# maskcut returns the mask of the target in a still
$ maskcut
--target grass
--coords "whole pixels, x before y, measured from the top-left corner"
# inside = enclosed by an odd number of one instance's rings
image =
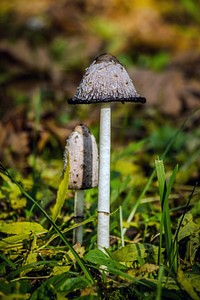
[[[94,282],[94,280],[89,271],[81,259],[78,254],[70,244],[62,233],[59,228],[53,220],[40,205],[36,200],[31,197],[17,181],[12,176],[4,167],[3,165],[0,165],[0,172],[1,172],[5,175],[12,181],[15,183],[20,190],[23,195],[28,199],[36,206],[37,206],[39,210],[45,217],[53,227],[58,234],[60,238],[71,252],[72,252],[72,254],[77,261],[79,265],[84,273],[89,282],[95,283]]]
[[[89,190],[86,194],[86,218],[81,224],[85,227],[84,240],[84,246],[76,245],[72,248],[72,231],[76,225],[73,221],[73,195],[66,190],[67,174],[57,187],[50,185],[51,179],[55,182],[55,173],[51,171],[51,165],[46,166],[48,172],[42,173],[36,156],[34,160],[34,174],[39,174],[39,186],[34,186],[34,198],[31,193],[34,182],[33,177],[25,178],[18,172],[14,175],[1,164],[1,187],[0,198],[4,205],[1,213],[0,230],[1,234],[0,247],[0,257],[2,262],[0,268],[0,294],[3,299],[122,299],[199,299],[200,290],[198,284],[200,276],[199,254],[200,248],[199,238],[200,230],[199,217],[200,213],[198,204],[199,196],[199,188],[196,183],[188,189],[181,189],[179,182],[183,166],[172,168],[173,160],[170,155],[178,155],[184,141],[181,136],[180,146],[174,150],[173,143],[179,138],[179,133],[184,134],[187,122],[182,127],[172,134],[170,140],[166,142],[166,147],[151,169],[149,161],[150,155],[144,155],[149,146],[145,140],[130,144],[120,152],[117,150],[112,153],[111,178],[111,246],[107,251],[107,255],[97,249],[96,242],[97,208],[97,189]],[[55,199],[57,194],[57,200],[52,202],[52,191]],[[149,175],[145,174],[147,164]],[[181,199],[180,193],[185,194]],[[186,158],[185,164],[189,163]]]
[[[176,166],[169,180],[168,185],[166,181],[166,176],[164,168],[164,165],[162,160],[157,159],[155,162],[158,181],[160,198],[161,203],[162,213],[160,228],[160,233],[159,252],[158,263],[160,266],[161,262],[161,252],[163,241],[163,230],[164,228],[165,238],[165,242],[167,255],[167,259],[170,267],[175,274],[177,273],[178,262],[177,259],[178,259],[177,254],[178,254],[177,249],[177,242],[173,241],[173,237],[172,233],[170,216],[169,203],[169,196],[171,192],[175,179],[178,170],[178,166]]]

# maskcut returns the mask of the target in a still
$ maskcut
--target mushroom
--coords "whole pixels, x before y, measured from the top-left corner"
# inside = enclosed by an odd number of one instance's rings
[[[67,100],[69,104],[81,104],[102,103],[100,117],[100,132],[99,171],[98,203],[98,227],[97,232],[98,242],[98,248],[103,251],[109,247],[110,198],[110,146],[111,134],[110,136],[111,128],[111,111],[110,102],[136,102],[145,103],[146,99],[138,94],[127,72],[120,62],[112,55],[104,53],[96,58],[93,62],[87,69],[77,89],[75,96],[71,99]]]
[[[74,209],[74,217],[75,223],[79,223],[83,221],[84,213],[84,190],[92,188],[98,186],[98,151],[96,141],[94,137],[90,132],[88,128],[84,125],[77,125],[73,131],[67,139],[64,154],[64,171],[69,161],[69,179],[68,188],[75,190]],[[74,244],[78,243],[82,244],[83,238],[83,226],[78,226],[80,227],[75,228],[73,234],[73,242]]]

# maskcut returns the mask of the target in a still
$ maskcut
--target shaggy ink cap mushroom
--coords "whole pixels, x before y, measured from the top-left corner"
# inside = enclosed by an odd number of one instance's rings
[[[63,170],[65,173],[68,163],[69,165],[69,169],[68,188],[75,190],[74,201],[74,222],[79,223],[83,221],[84,217],[84,190],[92,188],[98,186],[98,150],[95,138],[91,133],[89,129],[85,125],[81,124],[76,126],[68,138],[66,144],[64,154],[64,165]],[[81,225],[73,229],[73,244],[79,243],[82,244],[83,240],[83,226]]]
[[[74,98],[68,100],[68,104],[80,104],[101,103],[100,120],[99,154],[99,167],[98,190],[98,216],[97,239],[98,248],[103,251],[107,248],[109,248],[110,206],[110,163],[111,129],[111,109],[110,102],[114,101],[123,102],[136,102],[145,103],[146,99],[138,94],[126,70],[125,69],[114,56],[107,54],[103,54],[96,58],[86,71],[78,87]]]
[[[81,190],[90,189],[98,185],[98,151],[96,141],[94,137],[86,126],[82,124],[75,126],[73,131],[67,139],[64,154],[64,171],[65,171],[69,158],[69,164],[70,168],[69,175],[69,181],[68,188],[75,190]]]
[[[125,102],[136,102],[145,103],[146,99],[138,94],[127,72],[120,62],[118,61],[116,57],[109,54],[104,53],[97,57],[87,69],[77,89],[76,93],[74,97],[68,100],[68,104],[86,104],[107,102],[111,102],[115,101],[124,103]]]

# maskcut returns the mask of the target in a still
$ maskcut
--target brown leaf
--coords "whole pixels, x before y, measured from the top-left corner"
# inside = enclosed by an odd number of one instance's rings
[[[28,133],[26,132],[21,132],[17,133],[13,131],[13,133],[12,131],[8,137],[7,143],[9,144],[11,151],[15,152],[17,154],[24,155],[28,154],[29,150],[28,143]]]
[[[179,97],[180,89],[182,85],[182,79],[180,73],[170,71],[170,72],[157,73],[153,71],[145,70],[139,70],[132,73],[133,81],[138,88],[139,93],[143,94],[147,100],[146,106],[154,106],[161,111],[167,113],[171,114],[175,114],[179,113],[181,109],[181,105]]]

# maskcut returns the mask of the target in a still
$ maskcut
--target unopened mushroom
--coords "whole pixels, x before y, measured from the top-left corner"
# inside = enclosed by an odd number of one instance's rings
[[[77,89],[75,96],[71,99],[67,100],[69,104],[82,104],[101,103],[100,126],[100,144],[99,159],[100,163],[99,168],[98,206],[98,227],[97,232],[98,242],[98,248],[104,251],[105,249],[109,247],[109,230],[110,208],[110,141],[111,113],[110,102],[114,101],[123,102],[136,102],[145,103],[146,99],[138,94],[126,70],[114,56],[107,54],[102,54],[96,58],[93,62],[87,69]]]
[[[92,188],[98,186],[98,151],[96,141],[94,137],[90,132],[88,128],[84,125],[77,125],[67,140],[64,153],[64,171],[69,159],[69,179],[68,188],[74,190],[75,190],[74,210],[74,214],[75,222],[79,223],[83,221],[84,205],[84,190]],[[83,236],[83,228],[84,227],[80,226],[74,229],[73,240],[74,244],[78,243],[82,244]]]

